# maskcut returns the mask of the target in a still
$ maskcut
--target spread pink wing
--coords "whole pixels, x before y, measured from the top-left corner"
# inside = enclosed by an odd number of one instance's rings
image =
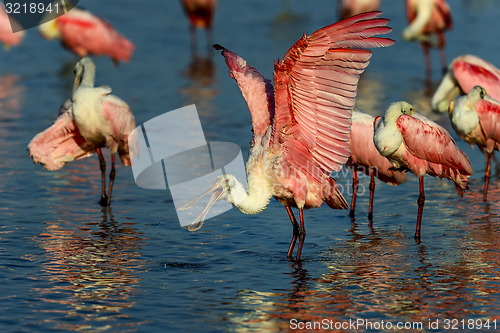
[[[417,112],[414,116],[402,115],[397,119],[397,126],[403,137],[404,143],[409,152],[415,156],[428,162],[459,170],[463,175],[472,175],[473,171],[468,157],[460,150],[451,136],[445,129]]]
[[[133,44],[117,32],[108,22],[101,18],[86,11],[73,8],[69,13],[59,17],[57,22],[61,35],[61,40],[66,47],[83,57],[89,53],[99,55],[105,54],[116,60],[129,61],[134,48]]]
[[[482,59],[472,55],[465,55],[458,58],[452,65],[453,73],[458,83],[464,94],[467,94],[474,86],[479,85],[486,89],[487,94],[494,99],[500,100],[500,70],[490,63],[485,61]]]
[[[500,103],[496,101],[492,100],[481,99],[475,103],[475,110],[478,115],[481,128],[487,140],[486,145],[487,151],[491,151],[494,149],[500,150]]]
[[[49,128],[35,136],[28,145],[28,149],[29,153],[32,158],[34,163],[40,163],[48,170],[58,170],[66,163],[77,159],[81,159],[92,155],[94,151],[94,147],[88,144],[81,135],[75,123],[69,110],[71,104],[68,99],[63,105],[59,116],[53,124]]]
[[[274,93],[271,81],[266,79],[254,68],[248,65],[243,58],[219,45],[215,43],[214,48],[217,50],[222,50],[221,54],[225,57],[226,63],[229,69],[229,77],[235,79],[246,101],[252,116],[252,122],[254,135],[264,135],[274,116]]]
[[[369,63],[371,51],[364,48],[388,46],[394,44],[392,39],[372,37],[390,32],[391,28],[384,26],[388,23],[388,19],[377,19],[381,12],[368,12],[336,23],[319,30],[309,36],[305,35],[290,48],[281,62],[275,63],[274,80],[276,106],[275,111],[273,144],[279,145],[283,155],[283,159],[298,168],[304,168],[303,163],[312,157],[314,164],[329,174],[334,170],[339,171],[349,156],[349,135],[351,124],[351,114],[355,99],[359,77]]]
[[[113,136],[111,143],[112,147],[107,147],[113,151],[117,151],[119,155],[122,164],[129,167],[131,164],[129,151],[128,138],[130,134],[136,127],[134,117],[127,103],[113,95],[105,95],[102,100],[102,109],[104,116],[109,122],[112,128]]]

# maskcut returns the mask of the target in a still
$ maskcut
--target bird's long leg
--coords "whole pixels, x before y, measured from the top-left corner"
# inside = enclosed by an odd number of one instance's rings
[[[303,212],[303,208],[299,208],[300,227],[299,232],[299,241],[297,251],[297,260],[300,261],[301,259],[301,254],[304,241],[304,240],[306,236],[306,232],[304,224]]]
[[[414,236],[416,240],[420,240],[420,236],[421,224],[423,209],[425,200],[424,187],[424,178],[422,175],[419,179],[420,195],[418,199],[417,198],[418,208],[417,222],[416,229],[415,236]]]
[[[109,176],[110,181],[109,183],[109,187],[107,199],[107,204],[109,207],[111,198],[113,186],[116,173],[115,164],[115,155],[113,152],[111,155],[111,170]]]
[[[432,65],[431,61],[430,54],[429,44],[424,42],[420,44],[422,45],[421,46],[424,54],[426,70],[426,80],[429,81],[431,80],[432,72]]]
[[[189,30],[190,30],[191,46],[191,54],[194,56],[198,54],[197,46],[197,33],[196,28],[194,25],[190,25]]]
[[[375,181],[374,176],[375,172],[374,168],[370,168],[370,176],[371,178],[369,187],[370,191],[369,211],[368,215],[368,219],[370,219],[371,220],[373,216],[373,204],[375,185]]]
[[[445,50],[445,40],[443,32],[439,32],[438,34],[439,40],[439,50],[441,62],[442,70],[443,75],[447,72],[448,66],[446,59]]]
[[[355,216],[355,208],[357,196],[357,191],[359,182],[356,169],[355,167],[352,168],[353,176],[353,181],[352,188],[353,190],[351,204],[349,216],[352,218]]]
[[[106,186],[106,178],[105,180],[106,163],[102,154],[102,152],[100,148],[96,148],[97,153],[99,158],[101,174],[101,179],[102,183],[101,194],[100,204],[103,206],[107,206]]]
[[[485,172],[485,184],[483,197],[483,201],[487,201],[487,195],[490,177],[491,169],[491,160],[492,152],[486,152],[486,162],[487,164]]]
[[[293,227],[293,234],[289,249],[287,253],[287,257],[291,258],[299,232],[299,226],[297,221],[290,207],[289,206],[285,206],[286,209]]]

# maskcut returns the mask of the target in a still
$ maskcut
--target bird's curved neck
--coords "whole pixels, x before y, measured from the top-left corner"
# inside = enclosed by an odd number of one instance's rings
[[[267,207],[272,196],[272,188],[265,177],[249,174],[247,183],[248,193],[245,189],[242,184],[237,181],[235,185],[231,188],[230,201],[242,212],[246,214],[255,214],[259,213]]]
[[[95,66],[92,66],[86,65],[83,70],[81,81],[80,85],[87,87],[94,87],[95,77],[96,72],[95,70]]]

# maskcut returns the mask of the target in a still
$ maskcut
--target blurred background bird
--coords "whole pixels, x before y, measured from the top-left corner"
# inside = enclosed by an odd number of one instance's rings
[[[500,70],[492,64],[474,55],[467,54],[457,57],[451,62],[447,72],[436,89],[432,97],[431,104],[432,110],[438,112],[448,112],[450,102],[458,96],[468,94],[472,88],[478,85],[486,89],[490,97],[496,100],[500,100]]]
[[[191,50],[192,54],[197,54],[198,50],[197,35],[197,29],[202,29],[206,31],[206,36],[207,52],[212,52],[213,36],[213,23],[217,4],[217,0],[181,0],[182,7],[188,19],[191,41]]]
[[[452,28],[452,17],[450,8],[445,0],[407,0],[406,4],[407,18],[410,25],[403,30],[403,39],[407,41],[418,41],[423,49],[426,67],[426,79],[430,81],[432,70],[432,65],[430,55],[430,47],[435,47],[439,49],[442,71],[445,72],[447,67],[445,52],[446,38],[445,40],[444,32]]]
[[[104,19],[88,11],[74,7],[66,13],[54,19],[39,26],[39,31],[44,38],[49,40],[54,39],[58,39],[64,47],[76,54],[81,58],[88,55],[103,56],[109,56],[116,65],[121,61],[129,62],[135,47],[133,43],[114,29],[111,24]]]

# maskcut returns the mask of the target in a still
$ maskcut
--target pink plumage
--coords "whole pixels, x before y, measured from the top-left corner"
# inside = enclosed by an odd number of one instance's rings
[[[284,204],[293,226],[293,236],[287,255],[291,257],[298,237],[297,259],[300,259],[305,232],[303,216],[303,208],[319,207],[325,201],[331,208],[346,209],[347,204],[330,173],[334,170],[339,170],[349,157],[349,135],[351,124],[351,111],[354,105],[359,76],[368,65],[372,52],[365,48],[391,46],[395,41],[374,36],[390,32],[387,19],[377,18],[381,12],[369,12],[331,25],[317,31],[309,36],[305,35],[290,48],[282,60],[274,63],[274,92],[270,83],[240,57],[219,45],[215,45],[226,59],[230,76],[236,80],[251,112],[254,129],[249,159],[247,163],[248,194],[232,175],[223,175],[209,190],[215,190],[213,202],[222,198],[231,202],[244,213],[255,214],[263,210],[272,196]],[[299,208],[300,226],[293,214],[291,207]],[[190,202],[184,209],[191,207]]]
[[[215,10],[217,2],[216,0],[181,0],[182,5],[185,12],[188,17],[191,26],[199,28],[208,29],[212,27]]]
[[[486,159],[485,184],[483,200],[487,201],[488,186],[491,169],[491,157],[494,150],[500,151],[500,103],[487,95],[487,90],[480,86],[476,86],[466,95],[461,97],[455,101],[452,101],[450,107],[450,117],[453,126],[458,135],[468,143],[477,145],[482,151],[485,150]]]
[[[339,0],[339,16],[342,20],[362,13],[378,10],[380,5],[381,0]]]
[[[374,141],[378,151],[388,159],[396,170],[409,170],[419,178],[420,186],[419,208],[415,238],[419,239],[423,206],[425,199],[423,183],[424,174],[442,178],[446,178],[454,182],[459,195],[463,196],[463,190],[468,188],[468,177],[473,174],[473,169],[467,156],[460,150],[451,136],[444,128],[420,114],[415,114],[412,106],[405,102],[397,102],[390,105],[385,114],[384,118],[376,117],[374,124],[375,128]]]
[[[447,67],[444,49],[446,42],[444,32],[452,28],[452,18],[450,8],[445,0],[407,0],[406,4],[407,12],[407,19],[410,24],[403,32],[403,38],[408,41],[416,40],[420,42],[425,56],[427,75],[430,79],[431,71],[431,64],[429,52],[429,47],[435,47],[439,48],[443,72]]]
[[[373,142],[374,127],[373,129],[374,118],[371,115],[355,110],[352,115],[352,124],[350,136],[350,147],[351,155],[346,165],[352,168],[353,172],[353,193],[350,211],[350,216],[354,217],[355,206],[357,194],[358,181],[357,172],[362,172],[371,177],[370,188],[369,218],[373,217],[373,200],[375,185],[374,178],[375,176],[380,180],[390,185],[398,185],[404,183],[407,179],[406,172],[395,171],[389,169],[393,166],[387,159],[379,153]]]
[[[24,38],[25,32],[21,31],[14,33],[12,32],[12,28],[11,23],[3,5],[4,4],[0,4],[0,40],[6,47],[15,46],[19,44],[22,40]],[[13,23],[16,24],[16,22]]]
[[[450,103],[455,97],[466,94],[477,85],[485,88],[489,96],[496,100],[500,100],[500,70],[492,64],[474,55],[466,54],[458,57],[453,60],[450,65],[447,72],[441,81],[432,98],[431,102],[431,106],[434,111],[443,112],[447,112]]]
[[[76,83],[81,79],[81,83],[73,93],[72,98],[67,100],[60,109],[60,114],[52,126],[35,136],[28,145],[28,151],[34,162],[42,164],[47,170],[57,170],[69,162],[90,156],[95,152],[98,154],[102,173],[102,182],[101,205],[109,205],[115,173],[115,152],[119,155],[121,161],[124,166],[131,166],[128,142],[128,136],[135,128],[135,121],[129,106],[119,98],[110,94],[112,90],[108,87],[93,87],[95,72],[95,66],[89,58],[84,58],[74,67],[77,74]],[[110,176],[109,194],[105,194],[105,164],[100,148],[107,148],[111,151],[112,161],[112,170]]]
[[[56,38],[60,40],[63,46],[81,57],[89,55],[104,55],[109,56],[116,64],[120,61],[129,62],[134,49],[134,44],[119,33],[104,19],[88,11],[77,8],[73,8],[65,14],[55,19],[40,26],[40,31],[43,36],[48,39]]]

